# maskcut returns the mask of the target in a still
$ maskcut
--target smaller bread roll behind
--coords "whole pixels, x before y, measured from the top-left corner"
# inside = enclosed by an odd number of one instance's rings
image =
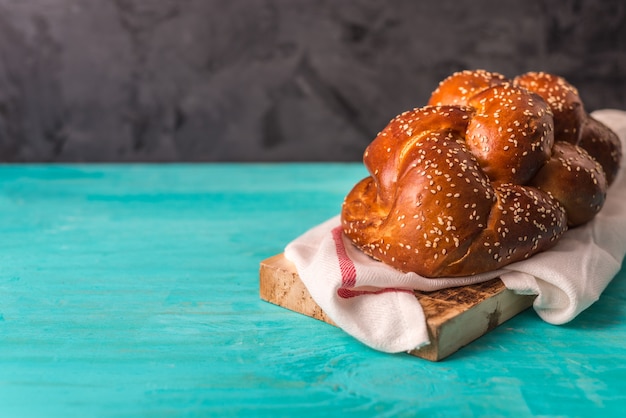
[[[611,186],[619,170],[622,157],[622,148],[620,139],[615,132],[602,123],[590,116],[586,120],[582,127],[581,137],[578,145],[589,153],[602,167],[605,173],[607,182]]]
[[[562,204],[567,214],[568,226],[573,227],[587,223],[597,214],[604,204],[608,187],[604,171],[598,162],[596,161],[582,148],[564,141],[558,141],[554,144],[552,158],[541,168],[530,184],[547,193]]]
[[[580,138],[582,126],[587,116],[581,99],[576,88],[568,82],[563,77],[543,72],[529,72],[518,76],[513,79],[513,83],[519,86],[527,89],[541,96],[548,104],[551,107],[554,119],[554,135],[556,141],[565,141],[573,144],[577,144]]]
[[[463,106],[468,105],[469,99],[476,94],[490,87],[507,82],[507,80],[502,74],[481,70],[465,70],[453,74],[441,81],[436,89],[432,94],[427,104],[431,106],[450,105],[458,105]]]

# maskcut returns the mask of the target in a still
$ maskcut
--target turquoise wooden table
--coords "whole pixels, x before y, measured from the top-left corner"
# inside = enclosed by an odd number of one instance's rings
[[[434,363],[404,354],[390,355],[371,350],[334,327],[259,300],[259,261],[282,251],[284,245],[300,233],[336,214],[346,192],[366,173],[360,164],[204,165],[23,165],[0,166],[0,417],[323,416],[569,416],[618,415],[626,406],[626,270],[618,275],[597,303],[565,327],[544,324],[531,308],[444,360]]]

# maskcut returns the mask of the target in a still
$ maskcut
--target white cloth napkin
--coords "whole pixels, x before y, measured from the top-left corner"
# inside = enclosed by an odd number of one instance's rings
[[[620,269],[626,249],[626,170],[622,169],[610,189],[604,207],[592,222],[566,232],[553,249],[535,255],[527,260],[509,265],[504,269],[477,276],[459,278],[427,279],[413,273],[403,273],[370,258],[351,245],[341,232],[339,215],[306,232],[285,247],[285,256],[294,263],[301,279],[316,302],[336,324],[346,332],[372,348],[387,352],[408,351],[429,344],[429,338],[422,308],[410,289],[427,291],[481,282],[500,276],[507,288],[522,294],[537,294],[533,308],[543,320],[555,324],[562,324],[571,320],[597,300],[602,292]],[[619,135],[626,153],[626,112],[608,109],[594,112],[593,116],[613,129]]]

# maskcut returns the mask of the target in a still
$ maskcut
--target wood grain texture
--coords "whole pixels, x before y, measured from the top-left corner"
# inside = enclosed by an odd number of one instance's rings
[[[299,277],[296,268],[282,254],[278,254],[261,262],[259,272],[259,291],[260,297],[264,300],[333,325],[336,325],[312,298],[306,287]]]
[[[481,284],[429,292],[414,291],[415,295],[423,309],[431,342],[425,347],[411,351],[409,354],[433,361],[441,360],[503,323],[507,320],[531,306],[535,296],[517,295],[506,288],[498,278]],[[260,262],[260,296],[264,300],[305,315],[336,325],[316,303],[301,280],[294,265],[285,258],[283,254],[279,254]]]
[[[259,262],[282,251],[286,243],[313,226],[335,215],[346,192],[365,173],[361,164],[195,165],[0,165],[0,417],[187,417],[400,416],[620,416],[626,401],[626,273],[620,272],[597,303],[565,327],[543,323],[531,309],[525,311],[440,362],[421,361],[405,354],[391,355],[371,350],[337,328],[262,301],[259,297]]]

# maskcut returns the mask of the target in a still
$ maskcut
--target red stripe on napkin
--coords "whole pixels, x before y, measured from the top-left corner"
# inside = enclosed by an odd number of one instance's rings
[[[341,286],[337,291],[338,296],[342,298],[350,298],[366,294],[379,294],[389,292],[407,292],[413,295],[413,291],[409,289],[385,288],[374,290],[355,290],[356,282],[356,268],[353,262],[349,257],[346,251],[342,237],[343,233],[341,226],[336,226],[332,231],[332,236],[335,244],[340,270],[342,282]]]
[[[348,256],[342,238],[343,231],[340,225],[332,230],[332,234],[336,249],[342,280],[342,287],[347,287],[351,288],[355,286],[356,282],[356,269],[352,260]]]

